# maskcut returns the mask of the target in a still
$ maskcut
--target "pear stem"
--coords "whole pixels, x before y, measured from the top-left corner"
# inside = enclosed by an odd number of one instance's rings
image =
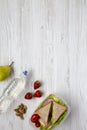
[[[13,60],[9,66],[11,66],[15,63],[14,62]]]

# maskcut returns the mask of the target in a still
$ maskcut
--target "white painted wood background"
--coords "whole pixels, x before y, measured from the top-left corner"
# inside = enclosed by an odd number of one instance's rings
[[[26,87],[25,91],[19,96],[17,100],[15,100],[7,112],[7,113],[0,115],[0,130],[33,130],[37,129],[30,123],[29,124],[29,119],[32,113],[38,105],[45,97],[51,93],[59,93],[69,104],[71,108],[71,113],[67,120],[60,126],[55,128],[54,130],[87,130],[87,0],[0,0],[0,65],[9,64],[12,60],[15,62],[14,67],[15,72],[12,78],[16,75],[20,74],[23,69],[28,69],[28,68],[32,70],[28,85]],[[43,97],[39,99],[34,99],[30,101],[25,101],[23,97],[27,91],[33,91],[33,81],[37,79],[43,80],[43,85],[41,89],[44,93]],[[25,120],[23,121],[16,117],[13,109],[21,102],[28,106],[28,110],[25,116]],[[11,77],[4,82],[0,82],[0,95],[8,83],[11,79]]]

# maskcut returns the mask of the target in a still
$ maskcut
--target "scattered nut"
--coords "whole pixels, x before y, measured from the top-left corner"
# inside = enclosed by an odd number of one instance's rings
[[[16,116],[21,116],[21,113],[16,113]]]
[[[18,109],[14,109],[15,112],[19,112],[19,110]]]
[[[16,116],[21,117],[19,118],[24,119],[23,114],[25,114],[27,110],[27,106],[25,106],[25,105],[21,103],[18,107],[17,105],[17,108],[13,110],[16,112]]]
[[[20,117],[23,121],[24,118],[22,114]]]

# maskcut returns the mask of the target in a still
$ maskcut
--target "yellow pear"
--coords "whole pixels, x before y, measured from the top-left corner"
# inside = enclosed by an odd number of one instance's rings
[[[2,81],[9,77],[10,74],[12,69],[12,64],[14,63],[13,61],[10,65],[0,66],[0,81]]]

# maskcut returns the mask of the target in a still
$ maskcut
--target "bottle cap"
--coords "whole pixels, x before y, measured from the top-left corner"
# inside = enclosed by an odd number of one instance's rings
[[[23,70],[23,73],[26,77],[28,75],[28,71],[26,69],[24,72]]]

